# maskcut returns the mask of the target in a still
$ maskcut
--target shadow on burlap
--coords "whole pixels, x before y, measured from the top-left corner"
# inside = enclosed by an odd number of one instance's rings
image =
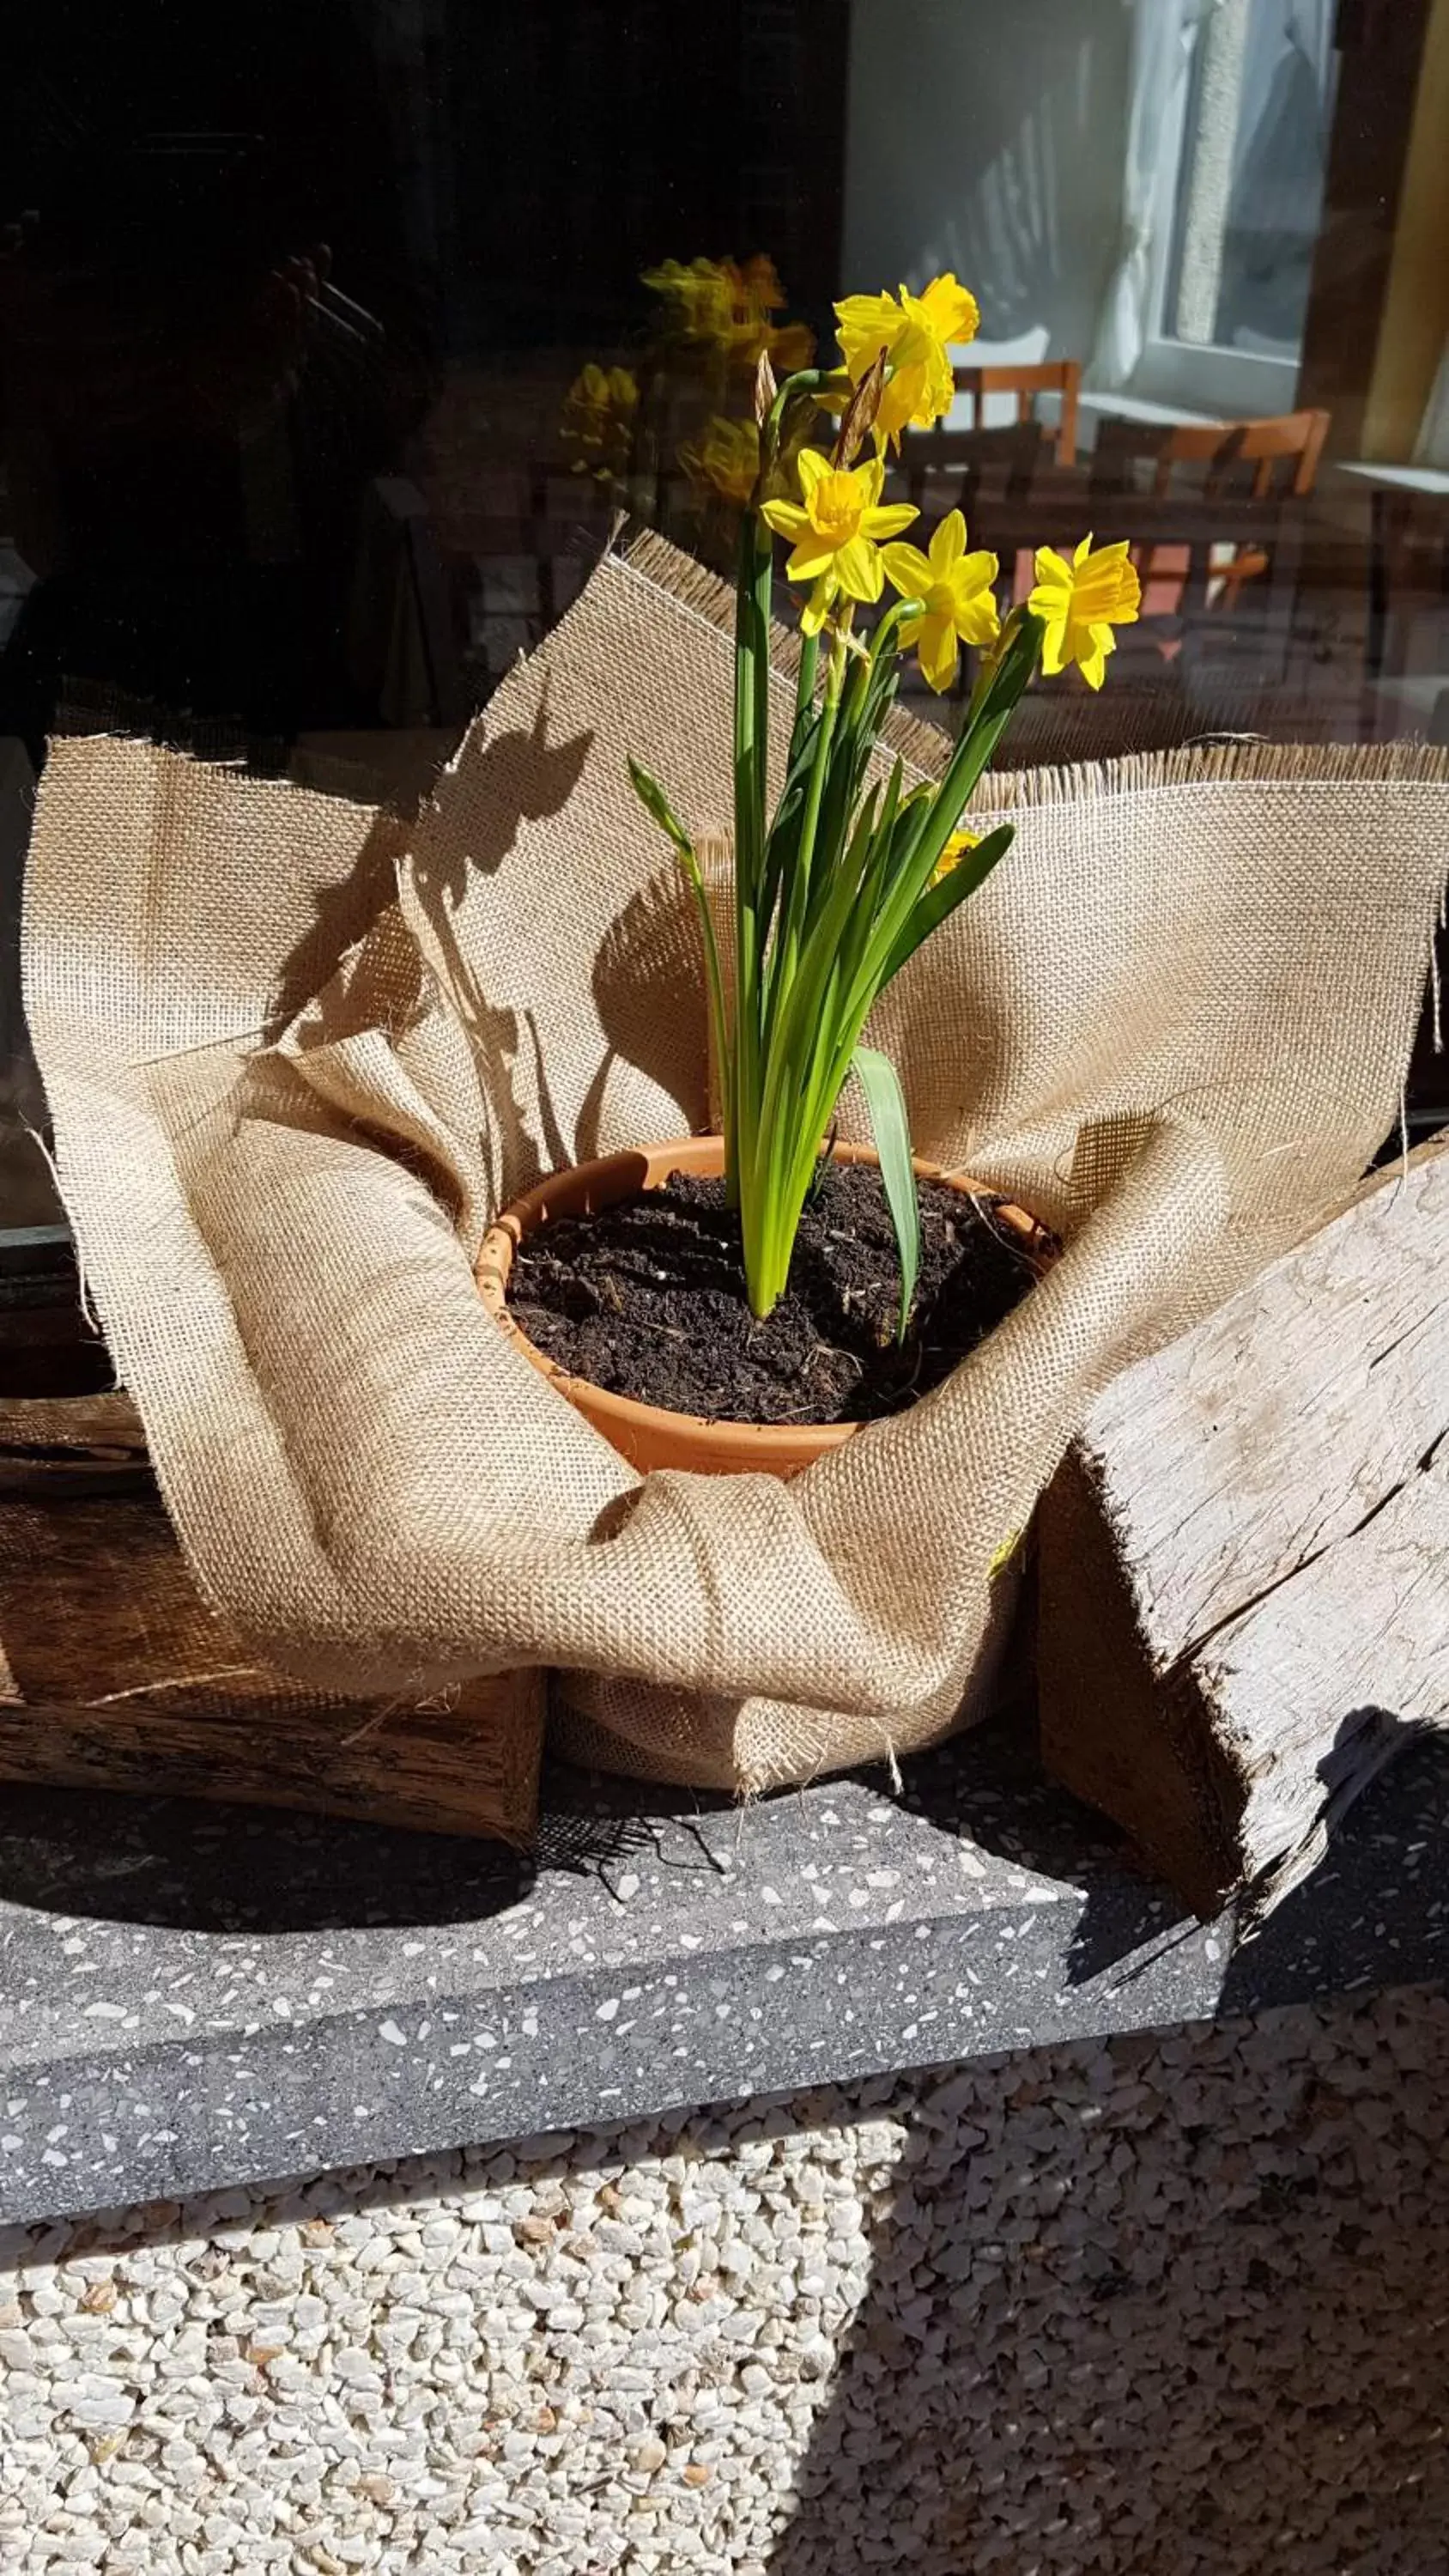
[[[1029,1514],[1088,1400],[1125,1363],[1197,1319],[1351,1187],[1394,1119],[1443,883],[1449,806],[1445,753],[1413,747],[1305,751],[1252,745],[988,779],[977,803],[1019,821],[1013,853],[897,979],[870,1031],[902,1067],[918,1151],[1012,1192],[1066,1237],[1062,1262],[978,1352],[913,1412],[868,1430],[795,1481],[634,1474],[499,1336],[476,1298],[470,1264],[491,1213],[545,1169],[708,1123],[703,982],[685,894],[625,778],[626,748],[656,771],[697,829],[726,820],[731,667],[718,587],[657,547],[605,562],[549,642],[510,676],[410,825],[363,802],[113,739],[58,742],[44,778],[31,854],[25,946],[28,1008],[53,1112],[62,1184],[91,1289],[197,1579],[268,1659],[330,1690],[422,1692],[518,1664],[556,1667],[564,1740],[609,1767],[706,1786],[758,1788],[937,1741],[980,1706],[1014,1587],[989,1567]],[[793,692],[776,681],[777,750]]]

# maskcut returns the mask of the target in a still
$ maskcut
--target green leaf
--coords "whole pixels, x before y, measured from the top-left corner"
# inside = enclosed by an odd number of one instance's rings
[[[715,930],[710,904],[692,841],[674,814],[662,786],[633,755],[625,753],[630,780],[646,809],[673,842],[696,905],[700,924],[718,1073],[726,1103],[725,1120],[727,1144],[732,1141],[732,1111],[730,1096],[733,1079],[733,1051]]]
[[[867,864],[862,874],[859,894],[839,944],[842,990],[848,994],[854,985],[856,970],[870,940],[889,882],[891,855],[901,809],[902,762],[897,755],[890,774],[878,824],[873,825]]]
[[[906,858],[904,874],[916,869],[918,888],[927,882],[1039,663],[1044,631],[1041,621],[1028,611],[1014,612],[999,664],[989,678],[978,703],[974,699],[968,720],[930,806],[922,808],[920,824]]]
[[[882,1181],[897,1237],[901,1269],[901,1294],[896,1339],[904,1341],[919,1271],[920,1253],[920,1215],[906,1106],[897,1071],[891,1059],[878,1050],[857,1045],[852,1066],[860,1082],[879,1159]]]
[[[860,1026],[900,952],[911,954],[910,924],[918,905],[929,889],[935,867],[1039,660],[1044,630],[1040,620],[1021,610],[1003,651],[1002,658],[929,803],[904,808],[899,826],[906,834],[898,859],[893,852],[894,885],[857,973],[850,1006],[860,1008]]]
[[[762,945],[772,924],[782,884],[787,884],[798,845],[821,720],[820,708],[812,706],[797,718],[786,779],[767,839],[758,924]]]
[[[1010,1562],[1021,1545],[1024,1534],[1024,1530],[1018,1529],[1009,1533],[996,1550],[988,1565],[988,1577],[994,1579]]]
[[[887,958],[877,990],[882,992],[916,949],[960,903],[976,892],[1010,847],[1015,837],[1015,826],[1007,822],[985,836],[975,848],[968,850],[948,873],[925,889]]]

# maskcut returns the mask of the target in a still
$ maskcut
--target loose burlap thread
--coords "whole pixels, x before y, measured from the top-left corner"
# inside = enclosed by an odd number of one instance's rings
[[[752,1790],[939,1740],[978,1706],[1010,1590],[988,1569],[1030,1512],[1091,1395],[1121,1366],[1199,1318],[1351,1186],[1394,1119],[1445,872],[1449,762],[1421,746],[1306,752],[1248,745],[987,780],[978,804],[1019,822],[1010,858],[897,979],[870,1032],[902,1068],[918,1151],[1013,1193],[1065,1235],[1064,1258],[988,1342],[912,1412],[864,1432],[795,1481],[633,1473],[501,1338],[478,1302],[470,1265],[490,1215],[544,1169],[707,1123],[706,1010],[688,898],[626,783],[625,750],[644,759],[700,828],[725,820],[731,672],[717,591],[653,550],[606,560],[552,638],[507,679],[410,825],[368,799],[203,765],[135,740],[57,741],[42,784],[27,879],[27,1000],[79,1256],[201,1587],[270,1661],[332,1691],[421,1693],[515,1665],[556,1667],[567,1742],[616,1769]],[[775,736],[787,730],[791,687],[779,678]]]

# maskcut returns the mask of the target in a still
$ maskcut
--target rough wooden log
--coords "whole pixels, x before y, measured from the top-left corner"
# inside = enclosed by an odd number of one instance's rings
[[[1097,1404],[1041,1507],[1039,1672],[1044,1759],[1056,1779],[1117,1820],[1201,1914],[1270,1873],[1280,1893],[1321,1845],[1322,1833],[1397,1743],[1425,1726],[1449,1724],[1449,1133],[1368,1185],[1349,1205],[1194,1332],[1117,1379]]]
[[[140,1425],[126,1398],[113,1396],[0,1404],[0,1779],[294,1806],[418,1828],[527,1842],[535,1827],[543,1716],[543,1676],[525,1672],[477,1681],[422,1704],[344,1700],[317,1695],[260,1663],[201,1598],[188,1574],[148,1471]]]

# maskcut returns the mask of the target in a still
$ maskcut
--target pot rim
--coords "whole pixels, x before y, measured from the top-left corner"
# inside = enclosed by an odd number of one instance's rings
[[[723,1136],[708,1134],[677,1137],[564,1168],[544,1178],[502,1211],[485,1233],[474,1268],[481,1301],[510,1342],[556,1390],[600,1427],[611,1424],[627,1439],[630,1432],[663,1434],[683,1453],[695,1447],[717,1453],[723,1436],[748,1448],[760,1468],[799,1463],[803,1442],[817,1454],[838,1449],[869,1423],[754,1424],[726,1415],[708,1417],[674,1410],[615,1393],[559,1365],[533,1343],[512,1316],[507,1303],[507,1285],[518,1244],[550,1219],[554,1199],[566,1192],[570,1204],[559,1213],[587,1214],[663,1182],[680,1170],[716,1175],[723,1165]],[[990,1196],[998,1202],[994,1213],[1019,1235],[1027,1258],[1043,1249],[1048,1230],[1026,1211],[977,1180],[920,1157],[912,1157],[917,1178],[942,1182],[967,1197]],[[879,1163],[874,1148],[837,1139],[830,1158],[844,1164]]]

